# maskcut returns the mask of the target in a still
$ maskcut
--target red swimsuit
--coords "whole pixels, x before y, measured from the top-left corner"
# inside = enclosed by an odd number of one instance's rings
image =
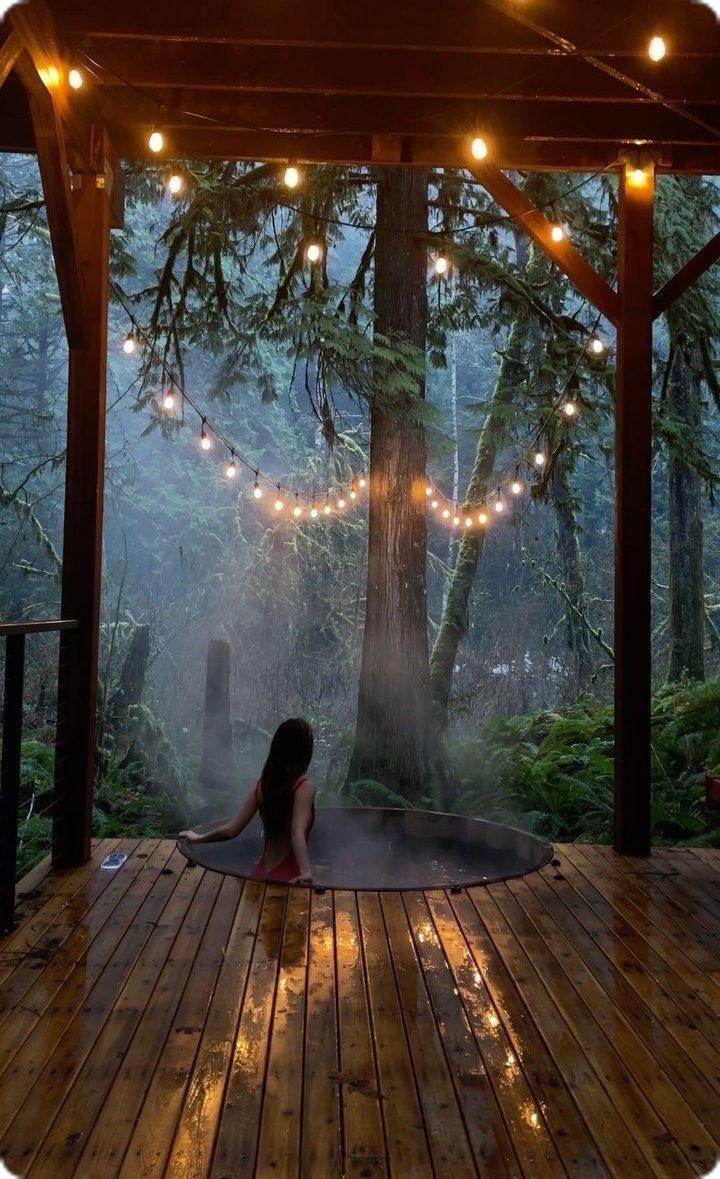
[[[265,867],[264,852],[252,866],[251,879],[279,882],[288,882],[300,874],[300,868],[293,850],[268,872]],[[311,816],[304,836],[307,841],[315,819],[315,810],[313,801]],[[299,777],[292,788],[293,795],[307,779],[306,777]],[[259,779],[256,788],[256,797],[260,783]]]

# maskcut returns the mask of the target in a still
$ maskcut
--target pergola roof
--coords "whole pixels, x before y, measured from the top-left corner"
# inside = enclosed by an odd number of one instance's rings
[[[121,156],[147,156],[147,134],[154,123],[165,130],[169,156],[457,164],[467,159],[467,137],[481,133],[492,145],[493,158],[500,166],[593,169],[608,166],[629,150],[650,151],[662,169],[720,172],[720,24],[707,6],[687,0],[650,3],[645,0],[364,0],[293,0],[246,0],[232,5],[223,0],[129,0],[111,4],[88,0],[48,0],[60,59],[95,75],[73,99],[89,121],[103,122]],[[0,94],[0,147],[31,150],[35,144],[23,89],[11,78]],[[665,37],[669,55],[659,63],[650,61],[646,47],[655,33]]]

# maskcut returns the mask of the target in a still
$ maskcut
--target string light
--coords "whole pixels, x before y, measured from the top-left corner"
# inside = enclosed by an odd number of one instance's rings
[[[167,186],[168,192],[172,195],[177,195],[182,192],[184,185],[183,177],[179,173],[174,173],[168,178]]]
[[[274,504],[274,508],[276,512],[281,512],[284,507],[284,503],[281,497],[280,492],[280,486],[278,483],[278,495],[276,499]]]
[[[466,528],[470,528],[472,526],[473,522],[472,517],[468,516],[465,519],[465,526]]]
[[[297,492],[296,494],[296,502],[293,508],[293,514],[295,518],[300,518],[302,514],[302,509],[297,500]]]
[[[482,527],[488,523],[488,516],[485,511],[481,511],[478,516],[478,522]]]
[[[449,509],[445,508],[442,512],[442,516],[444,519],[448,519],[450,515]]]
[[[600,355],[604,352],[605,346],[602,340],[595,336],[590,342],[589,347],[590,351],[596,355]]]
[[[537,451],[534,456],[534,462],[537,467],[541,468],[545,465],[546,459],[545,455],[542,451]]]
[[[645,186],[647,179],[647,173],[643,168],[636,166],[628,169],[626,174],[628,182],[632,187],[639,188]]]
[[[260,499],[263,495],[263,491],[261,487],[258,482],[258,477],[259,473],[256,469],[255,480],[253,488],[253,497],[256,499]]]
[[[453,524],[456,528],[460,523],[460,519],[459,517],[456,513],[453,517]]]
[[[157,129],[153,129],[148,138],[148,148],[155,154],[159,153],[164,149],[165,143],[165,139],[163,133]]]
[[[318,515],[317,507],[313,506],[310,511],[310,514],[311,518],[316,519]]]
[[[346,505],[346,500],[342,497],[340,497],[337,501],[337,505],[340,510],[344,509]]]
[[[326,516],[330,515],[332,510],[330,505],[327,502],[324,506],[323,511]]]
[[[200,442],[201,449],[207,450],[211,449],[212,442],[205,430],[205,421],[204,419],[201,427]]]
[[[237,473],[237,469],[235,461],[234,455],[231,455],[231,459],[226,469],[226,474],[227,478],[232,479],[236,478]]]
[[[503,512],[505,506],[503,500],[497,499],[494,505],[495,511],[499,514]]]
[[[478,136],[473,139],[471,145],[471,155],[477,160],[482,160],[486,158],[488,154],[488,145],[484,138]]]
[[[438,508],[438,500],[434,498],[431,502],[431,506],[434,511]]]
[[[306,252],[306,259],[312,264],[318,263],[322,257],[323,250],[321,244],[316,241],[311,241],[307,247]]]
[[[84,79],[81,69],[74,67],[68,71],[68,83],[71,88],[77,91],[83,87]]]
[[[441,253],[435,258],[434,265],[435,273],[439,276],[446,274],[449,268],[449,261],[446,255]]]
[[[566,235],[563,226],[558,223],[553,225],[551,229],[551,237],[554,242],[558,243],[564,240]]]
[[[128,332],[128,333],[123,343],[123,350],[125,354],[131,354],[135,352],[137,344],[136,338],[133,330]]]
[[[515,479],[511,485],[511,492],[515,497],[521,494],[523,490],[523,484],[519,479]]]
[[[363,490],[366,486],[367,481],[365,477],[361,475],[358,480],[358,486]]]
[[[655,62],[659,62],[666,56],[667,50],[666,42],[662,36],[657,35],[652,37],[649,43],[647,52],[651,60]]]
[[[164,395],[162,404],[164,409],[169,410],[173,409],[175,404],[175,399],[174,394],[171,390],[167,390]]]
[[[300,184],[300,172],[294,164],[289,163],[285,170],[283,179],[285,186],[290,189],[294,189]]]
[[[566,417],[571,418],[575,416],[577,412],[577,407],[575,403],[571,401],[569,401],[563,404],[562,410]]]
[[[429,498],[432,494],[432,488],[430,485],[426,485],[425,488],[425,496]]]

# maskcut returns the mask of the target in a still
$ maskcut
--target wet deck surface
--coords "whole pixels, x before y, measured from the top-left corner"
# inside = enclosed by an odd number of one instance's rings
[[[325,893],[248,883],[189,865],[173,841],[109,841],[96,845],[92,863],[72,872],[34,876],[25,883],[19,930],[0,944],[0,1157],[16,1173],[37,1177],[217,1179],[477,1179],[583,1179],[699,1176],[712,1168],[720,1149],[720,851],[655,852],[649,861],[624,860],[607,849],[559,845],[555,862],[533,875],[452,895],[446,892]],[[115,875],[99,871],[100,858],[115,847],[130,855]]]

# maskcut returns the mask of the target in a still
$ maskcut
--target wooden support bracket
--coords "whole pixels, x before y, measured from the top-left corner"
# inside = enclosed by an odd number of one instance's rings
[[[11,32],[0,48],[0,88],[3,86],[14,66],[22,50],[22,45],[16,33]]]
[[[653,318],[657,318],[666,311],[680,297],[713,265],[720,259],[720,234],[719,232],[653,295]]]
[[[575,286],[609,322],[617,327],[620,317],[620,300],[618,295],[580,254],[566,238],[557,243],[552,237],[552,223],[496,165],[483,162],[474,164],[469,168],[477,180],[486,188],[497,204],[509,214],[557,264]]]

